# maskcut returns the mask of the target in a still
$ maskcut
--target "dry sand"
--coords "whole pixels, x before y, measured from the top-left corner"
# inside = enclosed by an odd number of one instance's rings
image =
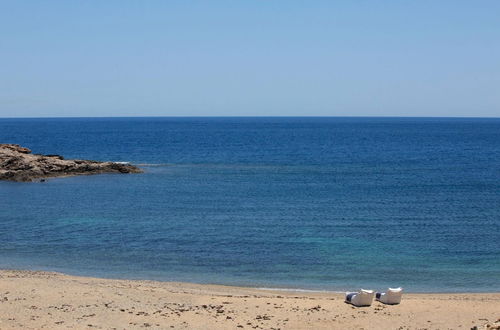
[[[500,294],[404,294],[402,304],[388,307],[375,301],[371,307],[357,308],[344,303],[342,294],[328,293],[281,292],[246,288],[166,282],[115,280],[70,276],[57,273],[5,270],[0,272],[0,329],[135,329],[140,328],[163,329],[463,329],[479,328],[490,329],[500,328]]]

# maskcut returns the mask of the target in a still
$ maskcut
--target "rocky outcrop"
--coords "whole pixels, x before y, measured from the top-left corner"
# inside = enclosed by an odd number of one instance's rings
[[[141,169],[129,164],[110,162],[103,162],[88,160],[65,160],[62,156],[56,155],[44,155],[32,154],[30,149],[14,144],[0,144],[0,180],[19,181],[33,181],[53,177],[80,175],[98,174],[107,173],[142,173]]]

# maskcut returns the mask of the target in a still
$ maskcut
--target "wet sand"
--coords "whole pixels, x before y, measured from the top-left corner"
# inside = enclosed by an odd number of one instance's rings
[[[344,303],[344,295],[336,293],[285,292],[236,287],[168,282],[117,280],[72,276],[49,272],[2,270],[0,274],[0,329],[179,329],[470,329],[476,327],[480,329],[500,329],[500,293],[474,294],[404,294],[401,305],[389,306],[376,302],[369,307],[357,308]]]

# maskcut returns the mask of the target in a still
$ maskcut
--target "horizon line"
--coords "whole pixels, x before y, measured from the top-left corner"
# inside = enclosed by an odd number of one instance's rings
[[[414,116],[392,115],[333,115],[329,116],[317,115],[274,115],[266,116],[258,115],[254,116],[250,115],[147,115],[143,116],[129,115],[122,115],[120,116],[42,116],[0,117],[0,119],[110,119],[117,118],[115,119],[132,118],[433,118],[437,119],[441,118],[456,119],[500,119],[500,116]]]

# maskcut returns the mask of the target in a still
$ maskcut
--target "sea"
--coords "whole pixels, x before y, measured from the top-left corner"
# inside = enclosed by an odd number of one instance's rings
[[[150,118],[56,118],[0,119],[0,143],[15,143],[32,149],[33,153],[62,155],[66,158],[129,162],[143,168],[144,174],[110,174],[56,178],[33,183],[0,182],[0,268],[56,271],[71,274],[97,277],[192,282],[283,289],[341,291],[363,288],[379,290],[400,286],[410,292],[500,292],[500,119],[473,118],[225,117]]]

